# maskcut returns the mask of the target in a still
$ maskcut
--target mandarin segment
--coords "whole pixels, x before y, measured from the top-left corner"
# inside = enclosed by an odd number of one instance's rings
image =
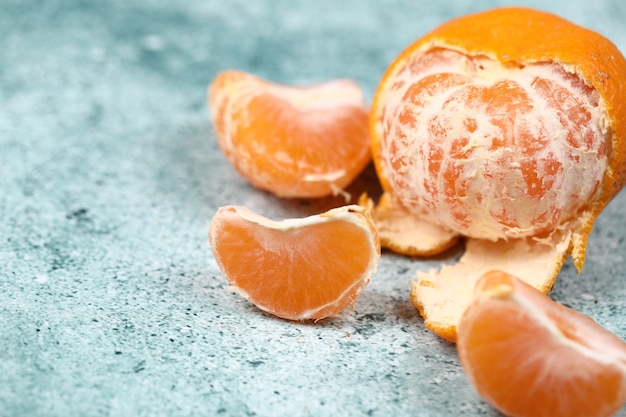
[[[355,301],[370,280],[377,266],[380,254],[380,245],[374,225],[368,213],[360,206],[352,205],[333,209],[325,213],[301,219],[289,219],[281,221],[273,221],[242,207],[236,206],[225,206],[218,209],[211,222],[209,239],[214,256],[220,268],[233,287],[245,298],[262,310],[279,317],[291,320],[317,320],[335,315]]]
[[[462,366],[480,396],[504,414],[519,417],[565,416],[572,417],[608,417],[619,411],[626,402],[626,343],[588,317],[557,303],[515,277],[500,271],[492,271],[480,278],[475,287],[475,299],[464,313],[460,323],[457,348]]]
[[[373,159],[383,188],[409,210],[423,218],[425,212],[436,223],[460,234],[478,239],[497,240],[542,235],[559,228],[568,228],[573,232],[571,252],[578,270],[583,266],[588,235],[598,214],[626,183],[626,61],[615,45],[601,35],[551,14],[526,8],[506,7],[461,17],[446,23],[416,41],[398,56],[385,73],[375,93],[370,115]]]
[[[350,80],[336,80],[313,86],[289,86],[273,83],[240,71],[225,71],[216,76],[209,87],[208,98],[211,116],[220,148],[238,172],[255,186],[283,197],[315,198],[336,194],[352,182],[371,160],[367,116],[367,109],[362,91],[357,84]]]

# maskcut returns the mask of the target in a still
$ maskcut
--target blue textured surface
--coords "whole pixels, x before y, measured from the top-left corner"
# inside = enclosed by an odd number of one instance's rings
[[[451,17],[505,3],[493,1],[442,2],[390,1],[195,1],[163,2],[155,0],[57,1],[1,0],[0,15],[0,416],[350,416],[398,416],[499,415],[477,397],[461,369],[453,347],[426,330],[409,300],[410,283],[416,272],[456,259],[459,249],[433,260],[411,260],[385,253],[376,275],[353,309],[319,325],[295,324],[266,316],[229,290],[210,253],[207,238],[209,220],[219,205],[242,204],[273,218],[305,215],[337,205],[339,201],[285,202],[250,187],[234,173],[217,148],[205,101],[206,86],[218,71],[234,67],[285,83],[306,83],[347,76],[360,83],[369,99],[387,64],[411,41]],[[580,277],[568,261],[551,295],[557,300],[589,315],[621,337],[626,339],[626,217],[624,192],[602,214],[591,237],[586,266]],[[601,32],[626,51],[626,2],[552,1],[545,8]],[[358,190],[372,174],[370,170],[354,187]],[[545,1],[525,2],[536,7]]]

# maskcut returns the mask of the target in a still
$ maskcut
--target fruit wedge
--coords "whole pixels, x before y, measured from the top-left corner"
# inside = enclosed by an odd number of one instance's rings
[[[368,283],[376,269],[380,255],[380,244],[373,222],[365,209],[355,204],[330,210],[325,213],[304,218],[273,221],[243,207],[227,206],[219,208],[211,222],[209,236],[212,251],[219,266],[235,290],[245,298],[262,310],[279,317],[291,320],[318,320],[335,315],[354,302]]]
[[[241,71],[228,70],[218,74],[209,86],[208,99],[212,119],[219,145],[225,156],[240,174],[256,187],[269,191],[281,197],[296,198],[313,198],[339,194],[352,182],[371,160],[368,126],[368,111],[362,91],[355,82],[345,79],[335,80],[312,86],[290,86],[274,83]]]
[[[626,402],[626,343],[588,317],[561,305],[509,274],[494,270],[478,280],[475,291],[475,299],[464,313],[460,322],[457,347],[462,366],[479,395],[507,416],[518,417],[608,417],[620,410]]]

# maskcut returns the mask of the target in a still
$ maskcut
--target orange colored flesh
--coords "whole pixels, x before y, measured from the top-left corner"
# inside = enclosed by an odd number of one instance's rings
[[[366,106],[361,90],[354,82],[347,80],[338,80],[314,86],[304,87],[294,87],[275,84],[246,73],[235,71],[226,71],[218,75],[211,84],[209,90],[209,103],[219,145],[227,158],[241,174],[254,185],[283,197],[321,197],[333,194],[350,184],[371,160]]]
[[[576,417],[611,416],[626,404],[626,343],[588,317],[555,302],[515,277],[501,272],[491,272],[482,277],[476,284],[475,299],[465,312],[459,325],[457,347],[463,368],[479,394],[488,402],[506,415],[523,417],[560,416]]]
[[[368,215],[356,206],[340,210],[341,215],[317,216],[315,221],[301,222],[291,220],[290,226],[280,222],[272,222],[241,207],[227,206],[218,210],[211,223],[210,242],[216,261],[232,285],[246,298],[263,310],[280,317],[293,320],[318,319],[334,315],[354,302],[371,277],[380,252],[378,240]]]

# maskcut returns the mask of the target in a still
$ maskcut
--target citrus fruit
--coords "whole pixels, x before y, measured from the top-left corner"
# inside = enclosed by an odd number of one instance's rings
[[[549,233],[558,228],[570,228],[574,233],[572,250],[576,267],[582,269],[587,238],[597,215],[626,183],[626,61],[615,45],[601,35],[551,14],[527,8],[506,7],[460,17],[442,25],[413,43],[398,56],[386,71],[375,93],[370,116],[373,158],[384,190],[411,212],[460,234],[474,238],[492,240],[518,238]]]
[[[620,410],[626,402],[626,343],[588,317],[557,303],[511,275],[494,270],[477,281],[474,300],[464,313],[460,323],[457,349],[463,369],[480,396],[507,416],[526,417],[558,416],[579,417],[608,417]]]
[[[216,261],[230,283],[240,294],[262,310],[279,317],[291,320],[316,320],[335,315],[355,301],[370,280],[377,266],[380,255],[380,245],[373,222],[366,210],[354,204],[329,210],[325,213],[304,218],[273,221],[243,207],[235,206],[220,207],[211,221],[209,239]]]
[[[404,207],[404,213],[397,222],[402,223],[407,212],[421,223],[430,222],[440,227],[437,234],[443,229],[468,238],[467,255],[457,264],[447,265],[439,271],[420,272],[410,295],[426,322],[427,326],[448,340],[455,340],[460,314],[471,301],[471,287],[485,269],[497,265],[509,273],[524,271],[520,277],[545,293],[550,289],[569,253],[579,273],[583,269],[588,236],[598,215],[626,183],[626,60],[614,44],[604,37],[550,13],[519,7],[504,7],[457,18],[445,23],[411,44],[390,64],[375,93],[370,115],[373,160],[384,192],[381,206]],[[411,240],[426,240],[424,229]]]
[[[219,145],[226,157],[239,173],[256,187],[269,191],[281,197],[300,198],[322,197],[338,193],[351,183],[371,160],[368,126],[368,110],[361,90],[357,84],[350,80],[336,80],[313,86],[289,86],[272,83],[247,73],[232,70],[219,73],[209,85],[208,100],[212,119]]]
[[[513,274],[545,295],[552,289],[559,271],[565,261],[571,241],[571,233],[555,233],[550,238],[544,239],[528,238],[494,242],[467,238],[465,252],[458,263],[445,265],[438,270],[418,271],[410,293],[412,303],[418,310],[423,318],[426,327],[450,342],[456,342],[459,322],[463,313],[473,299],[473,289],[478,279],[487,272],[494,269]]]

